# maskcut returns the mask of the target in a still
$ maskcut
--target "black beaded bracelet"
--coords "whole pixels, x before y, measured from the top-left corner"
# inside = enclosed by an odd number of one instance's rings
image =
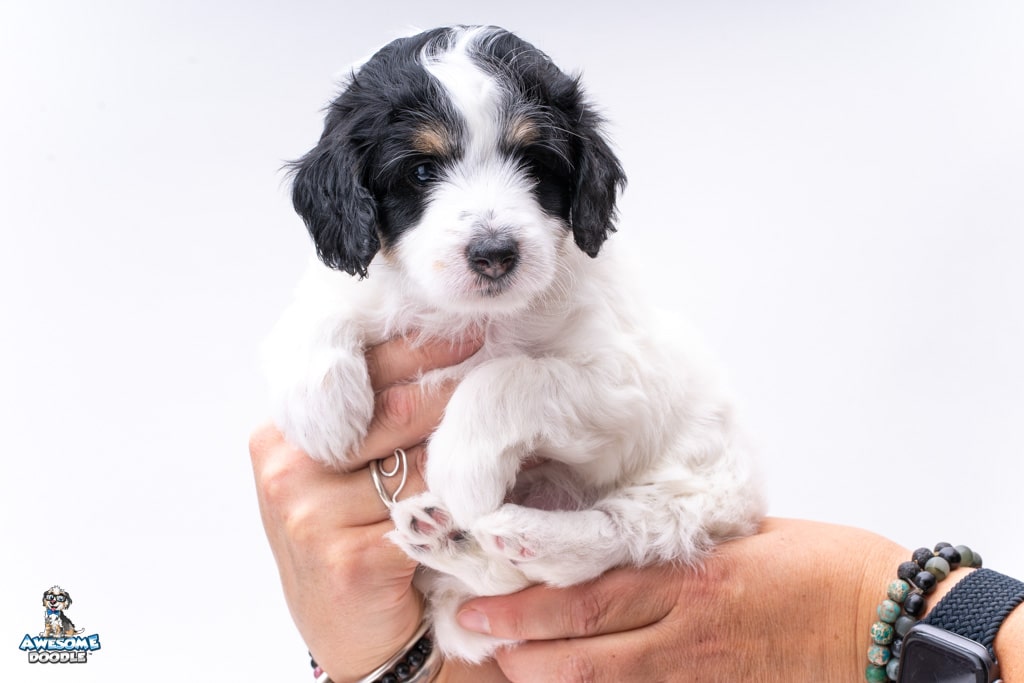
[[[871,627],[870,632],[872,643],[868,650],[868,664],[864,678],[871,683],[883,683],[897,680],[903,639],[911,627],[915,625],[925,611],[927,595],[933,592],[938,582],[942,581],[954,570],[962,566],[978,568],[982,566],[982,557],[965,545],[953,546],[948,543],[938,543],[933,550],[922,548],[915,550],[910,561],[900,564],[897,570],[897,578],[890,583],[887,589],[887,598],[880,603],[877,609],[878,619]]]
[[[359,683],[412,683],[431,680],[436,670],[433,666],[437,658],[431,634],[428,630],[429,624],[423,624],[414,636],[413,645],[398,654],[365,678],[361,679]],[[310,652],[310,661],[316,683],[333,683],[330,678],[316,662]]]

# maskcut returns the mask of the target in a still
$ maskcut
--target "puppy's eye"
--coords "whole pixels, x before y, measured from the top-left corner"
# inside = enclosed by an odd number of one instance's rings
[[[431,162],[427,162],[417,165],[413,171],[413,178],[417,184],[426,185],[437,180],[439,176],[439,171],[437,165]]]

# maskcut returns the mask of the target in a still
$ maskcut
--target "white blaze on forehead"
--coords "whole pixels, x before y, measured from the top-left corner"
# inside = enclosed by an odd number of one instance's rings
[[[460,120],[457,159],[429,149],[419,152],[441,154],[443,169],[438,182],[430,184],[421,219],[397,241],[391,255],[411,284],[408,288],[433,306],[467,315],[505,315],[521,310],[548,288],[558,272],[559,249],[568,232],[562,219],[546,214],[535,195],[535,182],[525,171],[516,155],[505,152],[508,94],[501,78],[491,73],[473,57],[495,34],[492,29],[456,29],[436,51],[428,47],[420,56],[421,64],[443,91],[443,95]],[[498,285],[482,278],[470,265],[466,255],[468,247],[483,234],[500,234],[516,241],[519,258],[515,270]]]
[[[471,55],[474,45],[487,36],[487,29],[469,29],[458,34],[452,46],[441,54],[424,58],[424,67],[445,89],[452,103],[466,123],[466,151],[468,155],[487,154],[493,151],[500,137],[502,92],[499,84],[474,61]]]

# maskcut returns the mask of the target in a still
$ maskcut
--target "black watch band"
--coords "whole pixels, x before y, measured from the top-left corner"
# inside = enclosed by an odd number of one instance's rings
[[[921,622],[967,638],[983,645],[995,659],[993,642],[1000,626],[1007,615],[1024,600],[1024,582],[988,569],[980,568],[969,574],[938,602]]]

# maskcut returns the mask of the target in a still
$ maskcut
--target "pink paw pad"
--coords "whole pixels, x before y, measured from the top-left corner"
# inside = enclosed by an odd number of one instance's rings
[[[491,537],[494,547],[500,552],[511,559],[522,559],[526,560],[534,558],[536,555],[535,551],[518,540],[496,535]]]
[[[414,531],[427,535],[432,535],[446,529],[450,528],[451,522],[450,518],[445,511],[437,507],[428,506],[413,512],[410,524]]]

